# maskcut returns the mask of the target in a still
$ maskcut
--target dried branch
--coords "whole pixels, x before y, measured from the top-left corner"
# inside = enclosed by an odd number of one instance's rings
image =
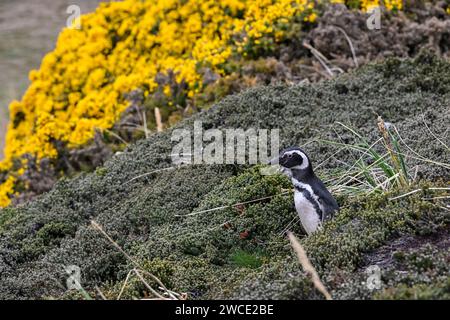
[[[332,298],[320,279],[317,272],[309,260],[305,251],[295,236],[290,232],[288,234],[289,239],[294,250],[297,254],[299,261],[306,273],[310,276],[313,283],[317,290],[318,290],[324,295],[327,300],[332,300]]]

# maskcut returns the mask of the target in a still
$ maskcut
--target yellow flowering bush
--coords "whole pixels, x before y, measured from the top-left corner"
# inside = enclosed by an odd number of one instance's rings
[[[6,207],[10,202],[10,196],[13,195],[14,184],[16,180],[16,178],[12,176],[9,176],[5,182],[2,185],[0,189],[0,207]]]
[[[306,21],[314,21],[316,15],[314,11],[314,0],[157,0],[126,0],[103,4],[93,13],[81,17],[81,30],[66,28],[59,36],[55,50],[45,56],[39,69],[29,73],[31,84],[21,100],[10,103],[10,122],[6,138],[5,158],[0,164],[0,208],[8,205],[14,192],[14,183],[20,174],[19,169],[27,166],[24,159],[19,167],[13,162],[27,154],[33,155],[38,159],[59,157],[54,141],[62,141],[70,148],[81,146],[92,139],[96,129],[102,130],[112,127],[128,104],[123,95],[139,87],[147,95],[155,91],[158,85],[155,81],[156,75],[173,71],[177,82],[187,83],[187,97],[192,97],[203,89],[199,67],[206,66],[218,74],[224,74],[222,66],[233,53],[242,53],[250,42],[255,46],[264,37],[275,37],[277,23],[288,23],[294,17],[303,16]],[[276,40],[281,40],[279,31]]]
[[[403,1],[405,0],[333,0],[330,2],[335,3],[340,3],[359,8],[365,11],[368,11],[375,7],[380,7],[378,6],[383,5],[389,10],[401,10],[403,7]]]

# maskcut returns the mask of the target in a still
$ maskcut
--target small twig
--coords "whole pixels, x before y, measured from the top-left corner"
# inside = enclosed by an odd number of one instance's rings
[[[426,189],[416,189],[414,190],[409,192],[395,197],[394,198],[390,198],[387,200],[391,201],[399,199],[416,193],[421,191],[425,191]],[[446,190],[444,191],[450,190],[450,188],[433,187],[428,189],[429,190],[437,191],[441,191]]]
[[[121,289],[117,298],[117,300],[120,300],[121,297],[126,287],[126,286],[128,283],[130,276],[133,271],[133,269],[129,271],[127,275],[123,285],[122,285]]]
[[[407,193],[403,194],[399,196],[397,196],[393,198],[390,198],[387,200],[391,201],[395,200],[411,195],[420,191],[422,191],[422,189],[417,189],[412,191],[411,191]]]
[[[158,107],[155,107],[154,112],[155,112],[155,116],[157,127],[157,132],[161,132],[163,131],[163,127],[161,115],[160,111]]]
[[[360,67],[359,66],[355,52],[355,50],[352,42],[346,32],[341,27],[335,26],[345,37],[349,45],[352,55],[354,63],[356,68]]]
[[[422,119],[425,126],[431,135],[440,143],[447,149],[448,152],[450,149],[450,147],[445,143],[430,129],[425,120],[425,117],[423,113],[422,115]]]
[[[134,272],[145,286],[146,286],[149,291],[150,291],[156,296],[162,300],[167,300],[167,298],[166,298],[160,294],[150,286],[140,273],[139,273],[137,269],[136,268],[132,270],[134,271]]]
[[[98,287],[99,286],[95,286],[95,288],[100,297],[104,300],[108,300],[102,292]]]
[[[392,181],[392,180],[396,180],[400,175],[400,173],[397,173],[392,176],[388,178],[385,181],[379,182],[376,186],[375,185],[369,193],[368,191],[368,195],[373,194],[371,193],[375,192],[380,189],[382,190],[386,190],[387,188],[388,183]]]
[[[127,146],[130,144],[127,142],[117,134],[110,130],[106,129],[103,129],[107,132],[122,142]]]
[[[332,78],[325,72],[324,72],[316,67],[316,62],[314,61],[312,62],[313,66],[309,66],[304,64],[300,64],[300,66],[301,68],[308,69],[319,74],[325,78],[330,79]],[[309,79],[305,79],[301,81],[308,80]]]
[[[297,255],[299,261],[306,273],[310,276],[313,283],[317,290],[318,290],[324,295],[327,300],[333,300],[330,294],[325,287],[320,279],[317,272],[313,266],[308,258],[306,253],[302,246],[295,236],[289,231],[288,236],[292,246]]]
[[[172,299],[177,300],[177,297],[171,293],[173,292],[171,291],[163,284],[161,280],[154,275],[149,272],[148,272],[144,270],[139,270],[143,273],[149,276],[161,287],[158,288],[160,288],[168,294]]]
[[[171,290],[166,289],[168,295],[169,294],[173,295],[179,300],[187,300],[187,293],[178,293]],[[159,288],[160,290],[164,290],[164,288],[160,287]]]
[[[194,212],[184,215],[174,215],[177,217],[185,217],[192,216],[200,214],[214,211],[221,210],[228,208],[233,208],[242,205],[248,204],[265,200],[270,199],[276,196],[283,195],[288,193],[292,191],[290,190],[291,191],[286,191],[275,195],[269,196],[264,197],[256,199],[238,203],[230,205],[226,205],[209,209]]]
[[[125,185],[134,181],[141,178],[151,175],[155,173],[166,171],[173,170],[179,167],[168,167],[166,168],[158,169],[150,172],[139,175],[125,182],[123,185]]]
[[[309,44],[305,42],[304,44],[303,42],[303,46],[311,51],[311,52],[316,58],[322,66],[328,73],[331,78],[335,77],[333,72],[327,64],[327,62],[328,60],[317,50]]]
[[[336,71],[340,73],[345,73],[343,69],[339,67],[333,66],[335,67],[330,68],[331,71]]]
[[[290,221],[286,227],[284,227],[278,235],[280,236],[284,235],[291,226],[292,225],[297,222],[298,219],[299,221],[299,216],[297,215],[296,214],[295,218]]]
[[[450,196],[439,196],[439,197],[423,198],[421,199],[426,200],[433,200],[446,199],[450,199]]]
[[[102,233],[105,237],[105,238],[109,240],[113,246],[117,248],[125,257],[137,267],[139,267],[139,264],[130,256],[120,247],[118,243],[113,240],[103,229],[96,221],[92,220],[91,221],[91,226],[93,227]]]

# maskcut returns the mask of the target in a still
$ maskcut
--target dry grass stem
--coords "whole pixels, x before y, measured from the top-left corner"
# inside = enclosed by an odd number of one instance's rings
[[[162,132],[163,130],[162,118],[161,116],[160,109],[157,107],[155,107],[154,112],[155,112],[155,116],[157,127],[157,132]]]
[[[306,273],[310,276],[313,283],[317,290],[321,292],[327,300],[332,300],[332,298],[320,279],[317,272],[313,266],[308,258],[306,253],[302,246],[295,236],[289,231],[288,236],[292,246],[297,255],[299,261]]]
[[[163,296],[150,286],[138,270],[140,270],[139,264],[127,253],[120,247],[120,245],[109,236],[98,223],[91,219],[91,226],[97,230],[116,248],[135,266],[128,274],[123,285],[119,294],[118,299],[121,297],[128,281],[129,281],[131,272],[134,272],[141,281],[147,288],[152,294],[161,299],[168,300]],[[141,271],[148,275],[155,281],[156,281],[159,286],[163,287],[166,292],[170,297],[170,299],[178,299],[172,294],[171,294],[161,281],[157,277],[150,273],[145,271]]]

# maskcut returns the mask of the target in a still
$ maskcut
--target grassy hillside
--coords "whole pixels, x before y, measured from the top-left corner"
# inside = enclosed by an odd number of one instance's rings
[[[221,298],[322,298],[302,271],[285,235],[287,229],[302,237],[302,230],[296,218],[289,181],[281,175],[261,176],[257,166],[217,165],[184,166],[173,170],[157,171],[171,166],[171,129],[139,141],[111,159],[94,172],[58,182],[53,190],[28,203],[0,211],[0,299],[14,299],[95,297],[98,289],[108,298],[140,298],[153,295],[137,276],[126,276],[134,268],[139,268],[148,284],[157,288],[155,281],[148,273],[155,275],[171,291],[187,294],[188,299]],[[191,128],[194,120],[202,120],[205,128],[280,128],[282,146],[301,145],[310,154],[319,174],[333,190],[341,207],[339,215],[315,235],[301,240],[312,262],[334,298],[449,298],[449,218],[447,205],[450,158],[448,128],[450,113],[450,64],[425,53],[414,60],[390,59],[381,64],[367,66],[357,71],[317,85],[281,85],[256,88],[225,98],[211,108],[179,123],[176,128]],[[407,186],[386,184],[388,191],[344,178],[359,175],[375,161],[356,148],[362,141],[338,122],[355,129],[372,144],[381,137],[376,124],[378,114],[398,130],[395,134],[406,161]],[[84,292],[67,291],[65,287],[67,276],[63,268],[68,265],[80,266]],[[366,280],[365,267],[378,264],[382,271],[382,288],[371,292],[362,282]],[[378,142],[373,148],[383,155],[387,151]],[[384,181],[383,173],[375,170],[374,175]],[[92,220],[104,230],[92,226]],[[252,201],[244,206],[233,204]],[[355,185],[361,192],[351,191]]]

